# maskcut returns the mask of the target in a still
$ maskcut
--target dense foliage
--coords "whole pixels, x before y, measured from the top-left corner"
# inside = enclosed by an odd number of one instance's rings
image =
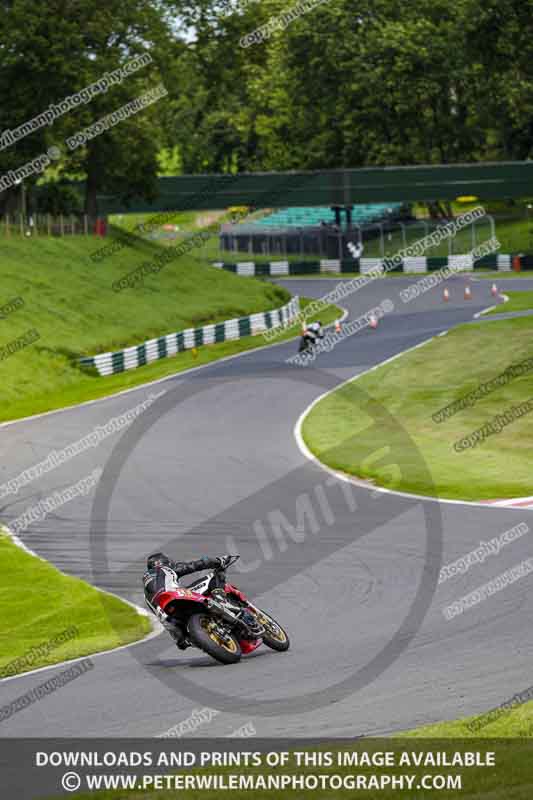
[[[150,53],[152,63],[54,122],[0,152],[0,176],[55,146],[61,146],[62,158],[45,176],[87,178],[86,209],[92,211],[97,191],[119,193],[124,199],[138,192],[149,198],[154,191],[156,174],[269,170],[530,158],[533,150],[533,0],[419,0],[415,3],[398,3],[392,0],[330,0],[305,13],[261,43],[240,47],[240,38],[291,8],[278,0],[112,0],[47,0],[46,10],[31,0],[2,0],[0,20],[0,131],[18,126],[141,53]],[[162,82],[169,95],[69,154],[64,139]],[[17,188],[0,193],[0,212],[16,199]]]

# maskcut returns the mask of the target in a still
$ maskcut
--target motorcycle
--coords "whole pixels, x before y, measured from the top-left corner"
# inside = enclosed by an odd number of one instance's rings
[[[310,328],[309,330],[304,330],[300,339],[298,351],[299,354],[310,351],[318,344],[318,340],[322,340],[325,336],[323,329],[320,327],[317,329]]]
[[[238,588],[226,582],[223,590],[219,586],[218,573],[224,572],[239,559],[240,555],[226,556],[222,565],[186,587],[177,586],[171,590],[161,590],[154,596],[151,608],[166,627],[170,624],[176,626],[184,637],[179,644],[180,650],[190,646],[197,647],[222,664],[238,663],[242,656],[254,651],[263,644],[274,650],[282,652],[289,649],[290,643],[287,633],[268,613],[254,606]]]
[[[314,339],[307,335],[308,334],[303,334],[300,339],[298,351],[299,354],[303,352],[310,351],[315,343]]]

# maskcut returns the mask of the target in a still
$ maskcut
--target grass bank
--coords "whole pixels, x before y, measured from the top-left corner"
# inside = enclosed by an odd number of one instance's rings
[[[82,373],[77,364],[78,357],[121,348],[169,332],[220,321],[278,307],[288,301],[290,295],[285,289],[257,279],[239,277],[184,256],[166,265],[160,272],[145,279],[142,285],[115,292],[112,283],[161,251],[158,245],[135,239],[118,252],[97,263],[89,259],[92,252],[114,241],[80,237],[66,237],[62,239],[10,239],[3,242],[0,332],[0,347],[5,347],[34,330],[39,337],[31,344],[1,359],[0,364],[2,379],[0,420],[5,420],[85,400],[165,374],[147,368],[114,383]]]
[[[345,779],[355,774],[367,777],[389,775],[398,776],[415,775],[414,785],[409,794],[397,787],[354,789],[340,789],[284,790],[283,794],[259,789],[251,791],[231,790],[231,798],[262,800],[280,796],[302,800],[311,796],[320,800],[340,800],[361,795],[372,800],[396,800],[401,797],[439,798],[443,800],[488,800],[530,800],[533,784],[533,743],[531,739],[533,728],[533,702],[507,708],[496,708],[476,717],[427,726],[381,739],[358,739],[347,745],[325,744],[311,750],[330,753],[332,765],[312,766],[298,766],[294,754],[290,753],[288,766],[277,767],[275,773],[303,776],[333,774]],[[479,752],[486,762],[488,753],[495,753],[495,766],[417,766],[413,754],[446,754],[450,760],[458,753],[463,754]],[[136,790],[132,791],[102,791],[78,795],[79,800],[142,800],[173,800],[177,790]],[[229,775],[241,772],[249,776],[268,775],[273,769],[266,767],[237,769],[236,768],[187,769],[181,772],[205,779],[215,774],[228,779]],[[350,758],[354,752],[363,752],[376,757],[376,766],[346,766],[345,754]],[[213,791],[184,788],[179,795],[186,800],[207,800],[214,795]],[[442,787],[442,779],[461,777],[461,787]],[[382,766],[385,752],[393,754],[395,767]],[[425,780],[438,776],[434,788],[420,786],[425,775]],[[411,766],[401,765],[406,753]],[[254,750],[253,742],[241,750]],[[211,749],[218,750],[215,739]],[[157,759],[158,748],[153,747],[153,751]],[[166,773],[164,768],[158,772]]]
[[[499,314],[518,311],[531,310],[533,309],[533,291],[505,291],[506,295],[510,300],[504,304],[499,305],[487,313],[492,314]]]
[[[4,581],[0,590],[0,614],[2,621],[0,636],[0,678],[119,646],[140,639],[150,631],[149,620],[127,604],[116,598],[98,591],[81,580],[65,575],[49,563],[31,555],[17,546],[0,528],[0,570],[4,576],[9,576],[9,582]],[[23,587],[25,613],[21,613],[21,599],[16,587]]]
[[[41,396],[32,395],[0,409],[0,420],[15,419],[107,396],[196,367],[211,363],[220,359],[269,345],[261,335],[243,337],[239,340],[204,346],[195,350],[189,350],[136,369],[106,377],[89,375],[78,370],[77,379],[67,388],[52,390]],[[341,316],[342,310],[335,306],[328,306],[317,314],[308,318],[308,323],[319,318],[325,326]],[[300,324],[286,329],[276,338],[274,343],[287,341],[300,335]],[[313,300],[301,297],[301,306],[303,310]]]
[[[499,432],[486,433],[474,444],[464,446],[464,439],[512,407],[533,398],[533,370],[504,382],[438,422],[438,410],[467,396],[482,384],[494,379],[509,367],[533,356],[533,319],[527,318],[463,325],[353,382],[346,384],[316,405],[304,420],[302,432],[306,444],[321,461],[338,470],[367,479],[387,488],[422,494],[435,494],[444,498],[475,500],[509,498],[531,494],[530,445],[532,418],[528,413],[503,426]],[[386,408],[394,422],[384,422],[377,430],[364,406],[363,395]],[[412,448],[404,448],[400,426],[408,433],[429,469],[430,478],[418,459],[412,460]],[[367,456],[389,446],[398,469]]]
[[[262,347],[268,344],[262,336],[256,335],[183,352],[171,357],[150,363],[143,367],[103,378],[81,370],[77,362],[78,354],[70,352],[66,354],[61,346],[48,339],[48,345],[43,347],[40,340],[31,346],[4,361],[3,367],[7,382],[3,387],[6,398],[0,408],[0,421],[11,420],[104,397],[156,380],[233,355]],[[324,324],[329,324],[342,315],[341,308],[330,306],[320,311],[319,315],[310,316],[308,322],[320,317]],[[295,325],[285,329],[274,342],[283,342],[299,336],[301,326]],[[129,344],[139,343],[153,335],[140,332]],[[187,322],[175,327],[160,330],[159,335],[168,331],[188,327]],[[312,300],[301,297],[301,309],[305,308]],[[270,308],[278,307],[285,301],[281,300],[270,304]],[[106,348],[102,346],[94,348],[92,352],[103,352]],[[24,390],[17,393],[17,387]],[[254,279],[242,278],[246,281]]]
[[[454,739],[481,738],[507,738],[522,737],[531,738],[533,734],[533,701],[522,704],[517,704],[509,709],[495,708],[479,715],[457,720],[438,723],[422,727],[407,733],[406,736],[420,738]]]
[[[287,763],[272,770],[263,753],[262,766],[239,768],[225,767],[181,770],[180,779],[205,783],[217,777],[228,782],[231,775],[241,774],[249,780],[256,780],[260,776],[267,780],[271,774],[274,780],[280,780],[281,776],[290,776],[300,781],[315,779],[307,788],[284,789],[280,791],[257,788],[250,790],[231,789],[231,798],[261,800],[284,797],[300,800],[311,797],[321,800],[338,800],[363,796],[371,800],[419,797],[423,800],[429,798],[478,800],[530,800],[533,783],[533,745],[528,739],[512,738],[485,739],[415,737],[403,736],[386,739],[358,739],[349,744],[326,744],[314,748],[302,747],[287,754]],[[159,790],[105,791],[77,794],[78,800],[120,800],[140,798],[144,800],[170,800],[176,796],[176,790],[186,800],[203,800],[215,796],[213,789],[183,788],[178,784],[177,788]],[[158,779],[164,787],[163,776],[168,770],[160,766]],[[235,751],[255,750],[248,744]],[[152,751],[157,762],[160,750],[154,747]],[[318,778],[336,782],[332,785],[323,784]],[[412,782],[400,785],[396,782],[407,778]],[[347,788],[337,788],[343,781]],[[169,776],[177,771],[170,769]]]

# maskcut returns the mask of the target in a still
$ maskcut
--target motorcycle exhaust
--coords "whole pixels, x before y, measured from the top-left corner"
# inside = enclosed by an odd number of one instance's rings
[[[240,618],[232,613],[226,608],[215,600],[211,599],[208,599],[207,604],[208,609],[226,622],[233,626],[239,625],[243,627],[246,633],[253,638],[258,638],[265,629],[258,625],[257,629],[255,630]]]
[[[220,617],[225,621],[233,625],[237,624],[241,622],[238,617],[232,613],[221,604],[216,601],[212,599],[208,599],[206,604],[208,609]]]

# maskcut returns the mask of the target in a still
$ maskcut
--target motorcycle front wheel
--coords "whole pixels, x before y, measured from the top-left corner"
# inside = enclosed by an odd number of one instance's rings
[[[265,632],[262,636],[263,643],[272,649],[281,652],[288,650],[290,646],[290,641],[286,632],[276,621],[276,620],[264,611],[257,609],[255,614],[259,622],[265,628]]]
[[[189,637],[196,646],[221,663],[226,664],[236,663],[241,659],[242,653],[239,643],[229,631],[223,629],[217,621],[209,615],[204,613],[195,613],[190,618],[188,624]]]

